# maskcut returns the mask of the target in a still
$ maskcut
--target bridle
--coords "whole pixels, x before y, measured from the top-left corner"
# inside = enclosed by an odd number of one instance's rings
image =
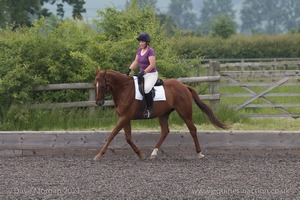
[[[106,71],[105,69],[104,76],[102,77],[102,81],[104,81],[104,86],[102,86],[100,87],[104,87],[104,95],[103,99],[105,100],[105,98],[110,92],[109,87],[107,83],[106,75]],[[96,86],[96,96],[98,99],[99,85],[99,81],[98,83],[99,78],[96,78],[97,81]]]

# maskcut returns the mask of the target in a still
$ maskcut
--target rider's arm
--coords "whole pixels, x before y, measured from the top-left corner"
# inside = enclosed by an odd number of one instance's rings
[[[151,71],[155,66],[156,59],[155,56],[151,56],[150,55],[149,60],[150,65],[145,69],[145,73],[147,73]]]
[[[129,69],[133,70],[134,69],[138,66],[138,55],[136,55],[135,59],[130,66]]]

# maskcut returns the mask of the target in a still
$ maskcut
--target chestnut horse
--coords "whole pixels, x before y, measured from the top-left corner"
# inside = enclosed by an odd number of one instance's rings
[[[116,112],[119,117],[118,121],[112,132],[109,135],[103,147],[94,159],[95,160],[99,159],[106,151],[110,143],[119,132],[123,129],[128,143],[139,157],[143,158],[144,156],[137,146],[133,143],[131,133],[131,120],[136,119],[136,111],[140,108],[141,102],[140,100],[135,100],[135,90],[133,78],[112,70],[99,71],[96,67],[96,77],[94,82],[96,93],[96,104],[99,106],[104,105],[105,97],[108,93],[112,94],[113,101],[115,105]],[[226,125],[219,121],[214,114],[211,108],[202,101],[200,99],[196,91],[192,87],[185,85],[174,79],[164,80],[164,86],[166,97],[166,101],[154,101],[153,106],[153,112],[151,118],[155,118],[158,117],[161,128],[161,132],[160,137],[151,155],[151,158],[155,158],[160,147],[170,131],[169,129],[168,120],[170,113],[175,110],[184,121],[186,124],[194,141],[195,147],[199,158],[203,157],[197,137],[197,131],[192,119],[192,103],[193,99],[198,106],[207,116],[213,125],[220,128],[225,129]]]

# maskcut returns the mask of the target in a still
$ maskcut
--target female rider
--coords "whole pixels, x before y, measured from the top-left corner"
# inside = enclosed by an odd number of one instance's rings
[[[154,49],[149,46],[151,39],[149,34],[145,32],[143,32],[136,38],[139,42],[139,47],[137,51],[135,59],[130,66],[127,72],[127,75],[129,75],[130,71],[134,69],[139,65],[140,69],[139,74],[138,72],[138,77],[144,77],[144,86],[145,98],[147,106],[147,110],[145,116],[145,118],[150,118],[152,113],[152,108],[153,102],[152,91],[151,91],[155,84],[158,78],[158,74],[157,69],[155,63],[156,59],[155,58],[155,53]]]

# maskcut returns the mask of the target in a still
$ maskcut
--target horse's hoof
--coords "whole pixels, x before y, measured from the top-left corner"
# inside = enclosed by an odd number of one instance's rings
[[[141,160],[145,159],[145,156],[142,152],[139,156],[139,157]]]
[[[200,151],[198,154],[198,158],[203,158],[204,156]]]
[[[150,159],[155,159],[157,155],[158,151],[158,148],[155,148],[152,153],[150,157]]]
[[[94,157],[94,161],[96,161],[100,160],[100,156],[99,158],[98,155]]]

